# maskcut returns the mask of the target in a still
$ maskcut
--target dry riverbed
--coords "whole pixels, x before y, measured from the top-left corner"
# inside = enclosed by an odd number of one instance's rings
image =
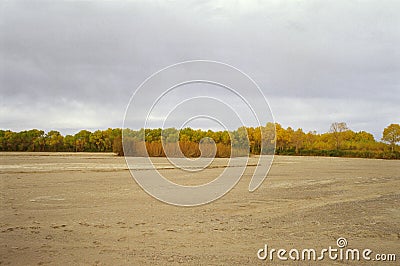
[[[340,236],[346,238],[350,247],[362,250],[368,248],[375,253],[396,253],[398,262],[386,262],[381,265],[398,265],[400,258],[400,161],[339,158],[276,156],[268,177],[257,191],[249,193],[247,189],[256,160],[252,158],[244,175],[236,187],[222,198],[212,203],[197,207],[178,207],[165,204],[146,194],[131,177],[124,160],[111,154],[25,153],[0,153],[1,216],[0,221],[0,264],[5,265],[173,265],[177,264],[202,265],[219,265],[322,264],[318,261],[284,262],[277,259],[262,261],[257,258],[257,251],[266,244],[271,248],[286,250],[312,248],[319,250],[331,246],[337,248],[336,241]],[[168,162],[163,158],[156,158],[155,162],[162,172],[178,183],[205,183],[221,171],[222,167],[214,167],[193,178],[186,172],[162,167]],[[343,261],[324,259],[325,264],[377,265],[377,261]],[[217,158],[213,165],[224,165],[226,160]]]

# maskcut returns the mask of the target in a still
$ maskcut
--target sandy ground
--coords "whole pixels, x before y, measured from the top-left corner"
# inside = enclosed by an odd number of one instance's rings
[[[271,248],[287,250],[313,248],[318,251],[329,246],[337,248],[336,239],[343,236],[348,242],[347,248],[368,249],[373,251],[371,257],[378,253],[397,255],[397,262],[385,262],[381,265],[400,265],[400,161],[311,157],[275,157],[269,176],[258,190],[250,194],[247,189],[254,166],[250,166],[236,187],[222,198],[210,204],[197,207],[178,207],[165,204],[146,194],[132,178],[123,159],[109,154],[0,153],[1,207],[0,234],[0,264],[5,265],[228,265],[314,265],[358,264],[377,265],[377,261],[351,261],[329,260],[327,254],[323,261],[282,261],[277,259],[262,261],[257,258],[257,251],[266,244]],[[190,182],[190,174],[177,170],[165,169],[161,171],[179,183]],[[196,183],[203,178],[205,183],[222,169],[217,167],[205,171],[196,176]],[[165,165],[165,159],[156,158],[158,165]],[[226,162],[221,158],[216,164],[222,165]]]

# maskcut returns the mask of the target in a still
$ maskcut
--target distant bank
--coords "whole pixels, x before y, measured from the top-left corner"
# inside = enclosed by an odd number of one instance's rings
[[[227,157],[249,153],[254,155],[263,154],[272,154],[275,148],[276,155],[324,156],[393,159],[400,159],[400,148],[398,144],[400,140],[400,124],[391,124],[383,130],[381,141],[375,140],[372,134],[364,131],[355,132],[348,128],[346,123],[332,123],[330,132],[319,134],[314,131],[305,133],[301,128],[295,130],[290,127],[285,129],[279,123],[269,123],[261,127],[242,127],[232,131],[216,131],[186,128],[179,130],[173,128],[165,129],[147,129],[135,130],[125,129],[123,133],[121,128],[94,131],[82,130],[74,135],[63,136],[60,132],[52,130],[46,133],[42,130],[34,129],[17,132],[9,130],[0,130],[0,151],[61,152],[113,152],[119,155],[124,155],[122,140],[124,134],[125,153],[128,149],[131,156],[144,153],[134,148],[140,146],[145,147],[148,156],[161,157],[165,156],[165,149],[170,144],[179,141],[179,147],[183,155],[190,157],[199,157],[201,153],[199,147],[205,142],[209,143],[202,146],[203,155],[208,150],[203,147],[216,146],[215,157]]]

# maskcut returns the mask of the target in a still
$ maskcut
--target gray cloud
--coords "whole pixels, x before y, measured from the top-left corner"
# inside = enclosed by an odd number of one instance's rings
[[[302,127],[306,130],[327,131],[331,122],[344,120],[355,130],[369,130],[379,137],[381,130],[389,123],[399,123],[400,77],[400,18],[397,14],[400,7],[399,1],[234,1],[134,1],[97,1],[89,2],[67,1],[5,1],[0,4],[0,90],[1,94],[0,113],[0,128],[18,130],[28,128],[56,128],[65,132],[82,128],[103,128],[121,125],[124,112],[130,96],[140,83],[153,73],[170,64],[193,59],[210,59],[232,64],[251,76],[258,84],[268,98],[277,121],[286,126]]]

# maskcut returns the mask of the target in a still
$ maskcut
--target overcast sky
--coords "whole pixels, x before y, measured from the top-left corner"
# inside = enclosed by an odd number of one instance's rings
[[[400,15],[400,1],[248,1],[181,1],[0,1],[0,128],[18,131],[32,128],[60,130],[63,134],[76,132],[82,129],[104,129],[108,127],[121,127],[125,110],[131,95],[142,82],[153,73],[171,64],[194,59],[209,59],[233,65],[253,78],[267,97],[276,120],[284,126],[301,127],[306,131],[327,132],[332,121],[345,122],[355,131],[365,130],[373,133],[379,139],[383,128],[392,123],[400,123]]]

